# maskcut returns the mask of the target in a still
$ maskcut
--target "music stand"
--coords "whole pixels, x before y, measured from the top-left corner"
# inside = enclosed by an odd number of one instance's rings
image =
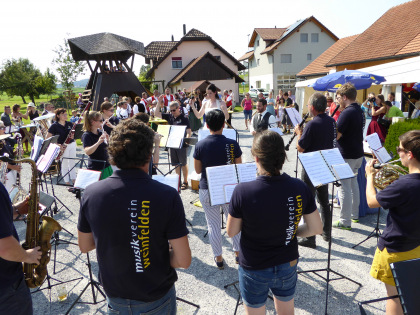
[[[375,227],[366,238],[357,244],[351,247],[354,248],[365,242],[370,239],[370,238],[375,237],[377,238],[377,242],[380,235],[382,234],[379,228],[379,224],[380,218],[381,207],[379,207],[378,210],[376,226]]]

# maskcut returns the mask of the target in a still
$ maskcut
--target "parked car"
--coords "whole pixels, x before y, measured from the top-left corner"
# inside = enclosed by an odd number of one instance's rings
[[[262,88],[253,88],[248,91],[249,94],[252,99],[257,99],[259,93],[263,93],[263,95],[266,99],[269,95],[269,92],[266,90]]]

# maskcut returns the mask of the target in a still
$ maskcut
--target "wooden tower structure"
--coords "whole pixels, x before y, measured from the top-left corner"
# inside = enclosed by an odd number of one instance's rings
[[[135,96],[141,96],[142,92],[147,92],[133,72],[134,55],[136,54],[144,56],[144,47],[143,43],[110,33],[99,33],[95,34],[74,38],[68,40],[73,59],[76,61],[86,61],[91,73],[91,75],[83,94],[83,99],[85,102],[92,101],[92,110],[98,110],[105,97],[111,97],[112,93],[121,96],[130,96],[134,102]]]

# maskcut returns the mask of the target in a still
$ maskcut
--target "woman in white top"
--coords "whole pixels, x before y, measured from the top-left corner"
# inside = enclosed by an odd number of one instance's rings
[[[202,104],[200,111],[199,110],[198,112],[195,106],[191,106],[191,100],[190,102],[190,106],[196,117],[199,119],[205,114],[212,110],[217,109],[221,109],[225,116],[226,121],[229,117],[229,116],[226,105],[224,101],[220,100],[217,94],[217,89],[215,85],[211,84],[207,87],[206,92],[207,94],[206,99]]]

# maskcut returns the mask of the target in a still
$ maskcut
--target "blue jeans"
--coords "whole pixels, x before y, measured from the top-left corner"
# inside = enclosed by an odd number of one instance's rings
[[[297,260],[296,260],[268,268],[259,270],[251,270],[245,269],[240,266],[238,270],[239,276],[239,285],[243,303],[249,307],[258,308],[265,305],[268,295],[270,289],[275,297],[280,301],[287,302],[293,299],[295,291],[297,279]]]
[[[173,286],[168,292],[167,294],[158,300],[151,302],[144,302],[136,300],[125,299],[121,298],[107,297],[108,307],[108,314],[112,315],[113,314],[129,315],[142,314],[165,314],[169,315],[176,314],[177,309],[176,306],[176,297],[175,286]]]
[[[29,315],[33,314],[32,305],[32,300],[30,292],[26,284],[23,275],[20,279],[3,291],[0,291],[0,314],[9,314],[18,315],[20,314],[25,315]]]
[[[245,116],[245,120],[247,119],[251,120],[252,118],[252,110],[243,110],[244,116]]]

